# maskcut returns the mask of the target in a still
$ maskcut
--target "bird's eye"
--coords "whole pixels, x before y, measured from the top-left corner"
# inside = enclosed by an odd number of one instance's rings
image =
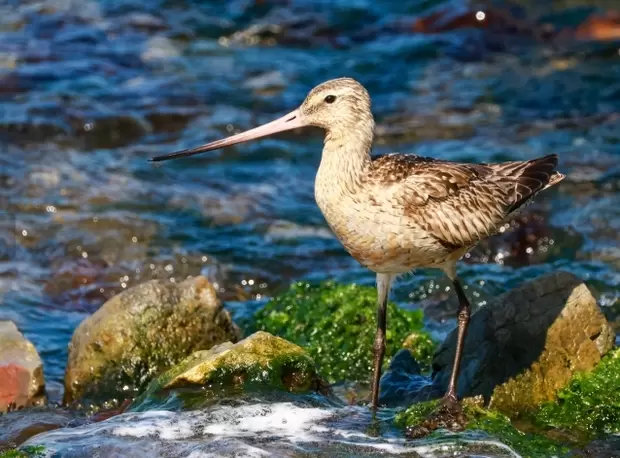
[[[332,95],[329,95],[325,97],[324,101],[329,104],[333,103],[336,99],[336,96]]]

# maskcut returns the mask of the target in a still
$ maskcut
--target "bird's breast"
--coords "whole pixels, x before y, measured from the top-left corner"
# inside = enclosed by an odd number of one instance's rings
[[[400,273],[424,266],[431,267],[443,264],[446,259],[446,250],[429,234],[420,227],[413,218],[406,216],[404,212],[400,212],[388,202],[384,202],[370,194],[358,193],[327,194],[315,192],[317,202],[331,229],[347,251],[361,264],[376,272],[389,273]]]

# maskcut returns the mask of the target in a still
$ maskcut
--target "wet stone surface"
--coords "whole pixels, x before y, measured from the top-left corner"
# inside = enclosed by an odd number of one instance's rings
[[[458,393],[460,398],[482,395],[492,407],[511,415],[526,412],[543,402],[552,400],[559,389],[563,388],[574,374],[591,370],[614,345],[615,334],[590,292],[580,279],[565,272],[556,272],[538,278],[499,297],[492,303],[472,316],[464,350]],[[433,363],[433,391],[444,393],[451,372],[456,336],[454,331],[437,351]]]
[[[162,282],[154,280],[129,289],[109,300],[93,315],[80,324],[72,338],[65,380],[64,404],[70,404],[79,401],[96,403],[110,400],[131,398],[141,391],[152,378],[199,349],[208,349],[215,345],[231,340],[236,341],[240,336],[240,331],[233,322],[228,312],[222,306],[212,285],[203,277],[189,278],[180,284]]]
[[[4,448],[11,448],[19,446],[31,437],[44,432],[66,426],[71,422],[79,424],[74,413],[52,407],[38,407],[8,413],[0,416],[0,451]]]
[[[12,321],[0,321],[0,414],[13,410],[45,404],[46,400],[42,361],[34,345],[23,336]]]

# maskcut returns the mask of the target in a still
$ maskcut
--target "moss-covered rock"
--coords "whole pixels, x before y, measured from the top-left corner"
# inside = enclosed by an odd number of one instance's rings
[[[107,302],[94,314],[81,323],[74,334],[69,347],[69,356],[65,379],[65,390],[64,403],[70,403],[79,400],[95,403],[112,399],[131,399],[147,385],[151,379],[197,350],[206,350],[222,342],[239,340],[240,334],[229,314],[221,305],[211,284],[204,277],[188,278],[179,284],[155,280],[144,283],[121,293]]]
[[[483,395],[491,407],[509,415],[534,411],[539,404],[554,399],[558,390],[566,386],[572,376],[577,373],[591,370],[614,345],[614,332],[585,284],[578,278],[568,272],[555,272],[540,277],[502,295],[473,315],[466,340],[458,388],[459,397]],[[447,338],[438,351],[433,362],[435,374],[433,384],[436,394],[441,395],[446,389],[451,371],[456,339],[456,330]]]
[[[376,330],[376,306],[377,294],[375,288],[356,285],[341,285],[330,282],[314,285],[300,282],[293,284],[287,292],[271,300],[256,316],[256,328],[281,336],[306,348],[319,366],[320,373],[331,382],[347,380],[351,381],[368,380],[372,370],[373,343]],[[405,338],[413,331],[422,332],[423,322],[422,311],[407,311],[390,302],[388,306],[388,315],[386,361],[401,347]]]
[[[519,453],[523,458],[564,457],[568,455],[569,449],[566,445],[554,440],[550,439],[543,434],[532,432],[524,432],[516,428],[508,417],[496,411],[485,409],[481,406],[483,399],[469,398],[463,402],[463,414],[465,418],[466,429],[470,431],[481,431],[509,446]],[[439,400],[434,400],[415,404],[398,414],[395,419],[396,424],[408,431],[415,428],[429,418],[439,407]]]
[[[512,421],[505,415],[494,410],[482,408],[481,404],[470,398],[463,400],[464,412],[467,418],[467,429],[483,431],[512,447],[525,457],[569,456],[613,456],[608,454],[588,454],[590,449],[604,449],[615,444],[613,440],[607,445],[607,439],[617,438],[620,431],[620,348],[612,351],[590,372],[577,374],[572,377],[567,386],[558,392],[556,400],[544,403],[528,414],[519,416]],[[423,423],[438,405],[438,400],[414,404],[397,415],[396,422],[399,426],[406,428],[414,428]],[[583,451],[579,451],[586,442],[595,438],[601,439],[585,446]]]
[[[129,409],[135,411],[146,410],[152,406],[161,404],[163,399],[168,398],[172,391],[190,393],[193,388],[199,388],[198,399],[191,393],[185,398],[192,402],[192,406],[221,394],[239,393],[255,390],[282,391],[300,393],[317,390],[321,384],[316,372],[314,362],[304,349],[281,338],[259,331],[236,344],[224,343],[209,350],[196,352],[182,362],[151,382],[144,394],[138,398]]]
[[[539,425],[547,427],[560,428],[575,431],[586,437],[599,437],[605,434],[620,433],[620,348],[611,351],[592,372],[578,374],[572,378],[569,384],[559,392],[556,400],[542,405],[537,411],[534,416]]]

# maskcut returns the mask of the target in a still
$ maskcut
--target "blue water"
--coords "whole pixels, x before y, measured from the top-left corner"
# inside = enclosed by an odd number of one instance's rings
[[[313,182],[323,142],[319,130],[288,133],[274,138],[155,167],[147,157],[197,145],[262,123],[293,109],[313,86],[331,77],[353,76],[369,88],[378,125],[375,152],[409,152],[460,161],[500,161],[559,153],[566,181],[537,198],[518,226],[476,248],[459,270],[477,304],[526,280],[556,269],[568,270],[585,279],[610,318],[616,320],[620,280],[620,42],[579,43],[570,37],[549,41],[535,39],[531,33],[466,27],[429,34],[413,33],[412,22],[438,8],[458,11],[468,5],[461,1],[257,1],[58,0],[37,2],[6,1],[0,5],[0,188],[0,319],[13,319],[41,353],[52,398],[59,398],[69,339],[77,324],[122,289],[155,277],[178,281],[189,275],[204,274],[217,283],[222,297],[241,317],[295,279],[373,283],[373,276],[348,256],[329,231],[313,199]],[[454,304],[445,279],[430,269],[402,278],[393,294],[404,307],[424,307],[429,327],[440,336],[452,328]],[[584,18],[589,10],[569,8],[593,3],[582,0],[554,7],[524,3],[523,16],[535,19],[544,15],[561,27]]]

